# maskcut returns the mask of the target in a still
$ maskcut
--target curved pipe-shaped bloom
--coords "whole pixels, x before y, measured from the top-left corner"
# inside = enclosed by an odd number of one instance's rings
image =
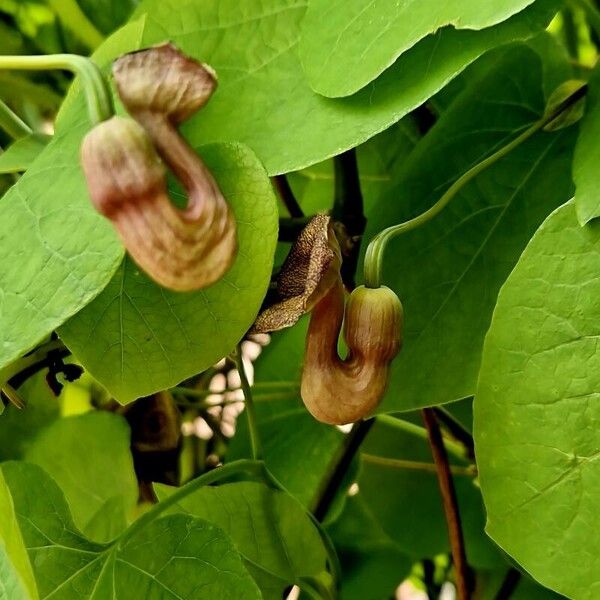
[[[403,313],[402,305],[394,292],[386,287],[372,289],[361,286],[354,290],[347,301],[344,320],[344,290],[341,278],[313,308],[306,342],[301,387],[301,396],[307,408],[316,419],[324,423],[340,425],[357,421],[371,414],[381,401],[387,387],[391,362],[400,350],[402,337]],[[347,358],[341,359],[338,353],[338,338],[344,321],[344,338],[348,351]]]
[[[213,177],[200,158],[179,133],[177,125],[206,104],[216,86],[216,77],[211,69],[182,54],[172,45],[167,44],[122,56],[114,63],[113,72],[119,94],[126,108],[139,125],[127,119],[115,117],[94,128],[85,138],[82,148],[82,161],[93,203],[99,211],[113,222],[126,248],[138,265],[160,284],[173,290],[186,291],[207,287],[221,278],[234,262],[237,251],[236,225],[233,214]],[[187,206],[180,210],[169,199],[163,161],[181,183],[188,197]]]

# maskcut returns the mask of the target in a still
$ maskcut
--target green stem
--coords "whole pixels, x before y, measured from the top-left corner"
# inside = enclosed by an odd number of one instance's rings
[[[176,386],[170,389],[171,392],[194,398],[204,398],[210,395],[217,394],[224,394],[229,392],[238,391],[233,389],[215,390],[217,391],[209,390],[188,388],[180,386]],[[285,389],[299,389],[299,384],[296,382],[289,382],[285,381],[279,382],[275,381],[273,382],[263,382],[257,383],[252,386],[252,389],[257,391],[265,389],[266,390],[270,390],[282,388]]]
[[[15,113],[3,102],[0,99],[0,128],[4,130],[10,137],[16,140],[31,134],[32,132],[31,128]]]
[[[21,372],[35,364],[45,359],[50,351],[64,349],[64,344],[59,340],[53,340],[44,344],[28,355],[17,360],[0,370],[0,383],[2,384],[8,381]]]
[[[365,462],[391,468],[398,469],[412,470],[429,472],[435,474],[437,471],[435,464],[425,462],[385,457],[365,453],[361,453],[361,457]],[[476,475],[476,471],[472,466],[466,467],[450,466],[450,472],[455,475],[460,475],[473,477]]]
[[[170,496],[155,505],[134,522],[122,535],[118,540],[118,546],[121,547],[141,530],[170,508],[192,493],[203,487],[242,473],[253,475],[265,480],[271,481],[262,462],[245,459],[241,459],[217,468],[204,474],[188,483]]]
[[[245,402],[245,410],[247,417],[249,431],[251,444],[252,455],[255,460],[259,460],[262,454],[255,410],[255,406],[253,401],[251,388],[244,368],[242,351],[240,342],[237,347],[232,356],[240,377],[241,385],[244,394]]]
[[[386,247],[390,240],[399,235],[420,227],[439,214],[457,194],[461,189],[486,169],[500,160],[554,120],[563,112],[570,108],[587,93],[587,86],[582,86],[564,100],[514,139],[494,153],[474,166],[455,181],[434,205],[424,212],[413,218],[400,224],[386,228],[375,236],[369,244],[364,261],[364,268],[365,286],[372,288],[380,287],[382,275],[383,257]]]
[[[112,98],[106,81],[97,65],[86,57],[70,54],[56,54],[44,56],[0,56],[0,70],[66,70],[80,76],[83,88],[86,95],[89,115],[91,120],[94,125],[111,117],[113,113]]]
[[[378,421],[396,429],[417,437],[425,441],[429,440],[428,434],[425,428],[407,421],[395,417],[391,415],[382,414],[375,417]],[[464,460],[468,458],[465,449],[459,444],[450,440],[445,439],[444,441],[447,451],[457,458]]]
[[[59,19],[67,29],[91,49],[94,49],[103,41],[104,37],[90,21],[75,0],[47,0],[52,9],[56,12]]]

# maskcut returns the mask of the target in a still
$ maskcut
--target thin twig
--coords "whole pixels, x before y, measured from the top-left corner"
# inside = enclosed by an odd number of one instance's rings
[[[275,187],[281,199],[291,218],[300,218],[304,217],[304,213],[297,200],[285,175],[277,175],[272,178]]]
[[[322,482],[321,487],[314,505],[314,510],[311,511],[317,520],[321,522],[325,519],[330,508],[353,460],[360,446],[375,422],[374,418],[355,423],[346,437],[342,446],[332,462],[327,474]]]
[[[247,417],[253,460],[259,460],[262,456],[262,452],[258,430],[257,420],[256,416],[255,407],[252,396],[251,387],[248,380],[243,361],[242,347],[240,342],[232,356],[239,374],[241,383],[241,387],[243,391],[245,400],[245,410]]]
[[[433,408],[437,418],[453,437],[464,446],[468,457],[473,460],[475,457],[475,452],[473,436],[456,417],[443,407],[438,406]]]
[[[341,269],[342,281],[351,290],[354,286],[354,279],[359,257],[362,237],[366,227],[366,218],[364,214],[363,200],[360,183],[356,153],[356,149],[351,149],[335,157],[334,162],[335,185],[334,202],[332,212],[332,217],[334,221],[343,225],[345,241],[342,245],[342,251],[344,255],[344,260]]]
[[[458,504],[449,465],[448,458],[444,443],[434,410],[430,408],[423,408],[422,415],[428,434],[434,462],[437,468],[438,481],[448,528],[451,550],[456,574],[457,600],[467,600],[471,599],[470,572],[467,562]]]

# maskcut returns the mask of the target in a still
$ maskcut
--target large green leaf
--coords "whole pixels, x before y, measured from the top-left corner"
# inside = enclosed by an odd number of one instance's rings
[[[358,498],[365,504],[380,526],[399,549],[416,560],[425,557],[431,557],[449,551],[448,533],[440,496],[435,470],[422,470],[403,467],[401,462],[394,464],[393,460],[432,464],[431,451],[425,438],[378,421],[361,448],[364,454],[358,483],[359,487]],[[485,518],[481,496],[473,476],[462,472],[454,476],[454,483],[457,493],[468,559],[471,565],[480,568],[495,568],[505,563],[495,546],[484,533]],[[451,456],[451,464],[463,468],[466,462]],[[376,457],[383,457],[383,461],[378,462]]]
[[[31,566],[18,525],[11,496],[1,471],[0,472],[0,600],[37,600],[38,596]]]
[[[121,261],[123,250],[110,223],[95,212],[89,201],[85,183],[79,164],[79,146],[82,138],[90,127],[82,94],[74,94],[66,104],[58,119],[55,136],[23,176],[5,195],[0,202],[2,217],[0,223],[0,367],[10,363],[32,347],[97,295],[109,281]],[[139,25],[132,25],[106,42],[96,58],[102,65],[120,54],[140,37]]]
[[[208,521],[223,529],[228,534],[266,598],[280,599],[286,587],[293,584],[300,585],[303,578],[317,578],[326,574],[327,557],[320,534],[306,512],[296,500],[284,493],[254,482],[242,482],[213,487],[205,487],[192,494],[176,505],[175,509]],[[161,485],[157,490],[160,499],[170,495],[172,489]],[[272,578],[278,580],[278,587],[274,589]],[[268,583],[265,588],[262,584],[265,576]]]
[[[582,121],[573,163],[573,175],[576,186],[575,202],[578,219],[582,225],[599,216],[600,216],[600,180],[597,167],[600,159],[600,147],[598,143],[598,138],[600,134],[600,67],[596,67],[589,81],[589,89],[586,99],[586,113]]]
[[[312,88],[319,93],[331,97],[347,96],[355,93],[377,77],[404,53],[429,34],[437,34],[440,38],[448,33],[444,30],[438,31],[445,26],[450,26],[457,30],[480,30],[497,24],[532,4],[534,0],[489,0],[484,3],[474,0],[448,0],[442,3],[437,0],[402,0],[393,2],[389,0],[309,0],[309,6],[303,22],[299,53]]]
[[[482,490],[488,514],[487,532],[509,553],[543,584],[576,600],[593,600],[600,595],[600,530],[598,524],[598,492],[600,480],[600,355],[596,350],[600,333],[600,278],[600,228],[595,224],[579,227],[573,202],[569,202],[552,214],[538,230],[502,289],[486,341],[475,405],[475,438]]]
[[[239,140],[252,147],[264,163],[270,174],[289,172],[320,161],[360,143],[391,125],[436,92],[470,63],[491,48],[514,40],[527,38],[545,27],[555,10],[555,2],[537,3],[499,26],[482,31],[460,32],[445,29],[440,36],[431,36],[410,51],[370,87],[347,99],[326,99],[313,92],[305,80],[296,49],[300,34],[300,25],[306,9],[307,0],[269,0],[241,3],[237,0],[144,0],[135,15],[147,14],[143,38],[144,46],[170,38],[185,51],[211,64],[219,74],[219,89],[205,109],[183,129],[195,144],[217,141]]]
[[[241,558],[224,532],[210,523],[185,515],[173,515],[154,520],[127,538],[120,538],[109,544],[97,544],[84,537],[75,527],[63,494],[54,481],[39,467],[25,463],[13,462],[3,464],[2,470],[11,492],[19,524],[31,561],[40,596],[57,600],[102,600],[109,598],[172,600],[229,600],[233,598],[244,600],[259,600],[262,596],[242,563]]]
[[[203,148],[202,154],[234,211],[238,227],[238,256],[231,270],[216,284],[206,289],[190,293],[171,292],[152,282],[128,259],[123,264],[101,295],[58,330],[63,340],[88,370],[120,401],[124,403],[176,384],[186,378],[207,368],[231,351],[253,322],[259,309],[270,279],[277,234],[277,208],[271,184],[262,167],[252,152],[240,144],[222,144]]]
[[[403,410],[460,399],[473,394],[484,336],[489,324],[498,291],[532,234],[547,215],[571,194],[570,162],[576,127],[555,133],[539,133],[465,186],[442,212],[424,225],[395,239],[389,246],[384,263],[383,281],[397,292],[405,307],[405,328],[404,347],[394,362],[390,389],[381,411]],[[490,68],[470,83],[412,152],[399,176],[369,216],[366,240],[385,227],[405,221],[433,205],[453,181],[474,165],[512,139],[539,118],[544,109],[542,60],[531,48],[520,45],[497,55]]]
[[[86,536],[100,542],[112,540],[125,529],[137,502],[138,490],[130,449],[130,430],[124,418],[107,412],[92,412],[83,415],[59,419],[42,431],[32,444],[25,456],[25,460],[40,466],[54,479],[64,492],[76,525]],[[93,468],[90,468],[90,457],[93,457]]]

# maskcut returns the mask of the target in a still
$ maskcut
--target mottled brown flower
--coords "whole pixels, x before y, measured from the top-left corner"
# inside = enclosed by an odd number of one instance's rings
[[[314,217],[299,235],[283,265],[277,280],[277,302],[263,311],[258,317],[252,329],[252,333],[266,333],[292,326],[299,320],[302,315],[310,311],[316,304],[340,278],[339,270],[341,261],[339,245],[334,233],[330,216],[320,213]]]

